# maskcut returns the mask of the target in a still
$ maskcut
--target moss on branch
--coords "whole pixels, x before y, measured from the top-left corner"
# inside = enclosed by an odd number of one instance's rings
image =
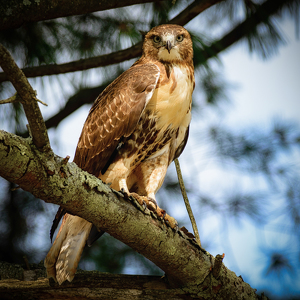
[[[99,179],[77,167],[76,163],[69,163],[64,159],[50,152],[45,153],[38,151],[30,138],[26,139],[0,130],[0,176],[19,185],[20,187],[45,201],[60,205],[68,211],[89,221],[134,249],[152,261],[165,272],[169,284],[174,287],[181,287],[186,294],[192,294],[196,297],[206,297],[212,293],[217,297],[226,295],[227,299],[259,299],[253,289],[239,277],[225,267],[222,262],[218,278],[214,278],[211,271],[214,263],[214,258],[197,244],[195,240],[189,237],[181,230],[176,231],[170,228],[152,212],[144,208],[133,198],[124,198],[121,193],[113,190],[107,185],[102,183]]]

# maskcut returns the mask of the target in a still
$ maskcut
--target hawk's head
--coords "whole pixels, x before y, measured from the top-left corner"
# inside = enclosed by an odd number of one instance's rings
[[[165,25],[161,25],[153,28],[146,34],[143,46],[143,52],[146,57],[150,57],[165,62],[169,62],[178,63],[187,60],[192,60],[193,56],[192,40],[188,31],[181,26],[170,24]]]

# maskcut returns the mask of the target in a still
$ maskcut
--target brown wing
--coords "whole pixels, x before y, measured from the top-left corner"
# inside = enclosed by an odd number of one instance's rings
[[[106,167],[110,158],[123,136],[127,137],[132,133],[146,105],[152,96],[156,86],[160,73],[158,67],[153,64],[145,64],[141,65],[135,64],[116,79],[99,95],[91,109],[83,128],[77,147],[75,155],[74,161],[79,167],[98,177],[102,169]],[[62,217],[68,212],[60,207],[56,215],[51,228],[50,233],[51,240],[56,229]],[[97,232],[97,237],[103,233]],[[91,244],[93,241],[89,239],[88,243]],[[95,236],[91,239],[97,239]]]
[[[99,176],[101,171],[106,165],[121,139],[128,136],[132,133],[140,118],[146,105],[151,98],[156,86],[160,73],[158,66],[150,64],[135,65],[126,71],[114,81],[99,95],[91,109],[83,128],[76,150],[74,161],[79,167],[96,176]]]

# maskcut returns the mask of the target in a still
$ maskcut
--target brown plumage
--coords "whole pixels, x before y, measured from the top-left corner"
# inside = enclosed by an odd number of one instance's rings
[[[191,118],[191,104],[194,85],[193,52],[191,39],[189,33],[182,27],[178,25],[162,25],[154,28],[147,33],[144,40],[142,56],[137,62],[114,81],[99,95],[91,109],[83,128],[76,150],[74,161],[79,167],[111,184],[112,188],[129,193],[135,193],[155,202],[155,194],[162,184],[169,164],[180,155],[184,148],[188,137],[188,131]],[[51,238],[60,218],[64,215],[63,221],[56,239],[45,260],[48,277],[52,277],[60,283],[66,280],[71,281],[75,274],[83,248],[86,243],[90,244],[103,233],[96,231],[92,224],[76,216],[69,215],[61,208],[54,221],[51,231]]]

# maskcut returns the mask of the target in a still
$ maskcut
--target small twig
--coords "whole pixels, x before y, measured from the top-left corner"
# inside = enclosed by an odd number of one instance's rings
[[[194,233],[196,240],[200,247],[201,247],[201,243],[199,234],[194,216],[189,202],[184,184],[184,183],[180,167],[178,159],[177,158],[173,161],[175,162],[176,169],[180,187],[185,204],[191,221]]]
[[[0,105],[3,104],[18,102],[19,102],[19,100],[16,94],[14,95],[13,96],[9,98],[4,100],[0,100]]]
[[[37,98],[36,97],[36,101],[40,103],[45,106],[48,106],[48,104]]]
[[[43,105],[47,107],[48,105],[48,104],[44,102],[36,97],[35,96],[35,100]],[[34,92],[35,90],[35,95],[37,95],[37,93],[35,89]]]
[[[28,131],[30,137],[32,138],[32,134],[29,124],[26,124],[26,127]]]
[[[70,158],[70,156],[68,155],[62,160],[62,164],[65,165],[67,164]]]
[[[15,94],[11,97],[8,97],[10,98],[4,100],[0,100],[0,105],[3,104],[18,102],[21,102],[21,98],[18,97],[17,93]],[[49,105],[39,99],[36,98],[36,102],[37,101],[45,106],[47,106]]]
[[[220,277],[219,276],[219,275],[221,268],[223,259],[225,256],[224,252],[223,255],[218,254],[217,256],[216,254],[214,265],[212,271],[212,275],[216,278]]]

